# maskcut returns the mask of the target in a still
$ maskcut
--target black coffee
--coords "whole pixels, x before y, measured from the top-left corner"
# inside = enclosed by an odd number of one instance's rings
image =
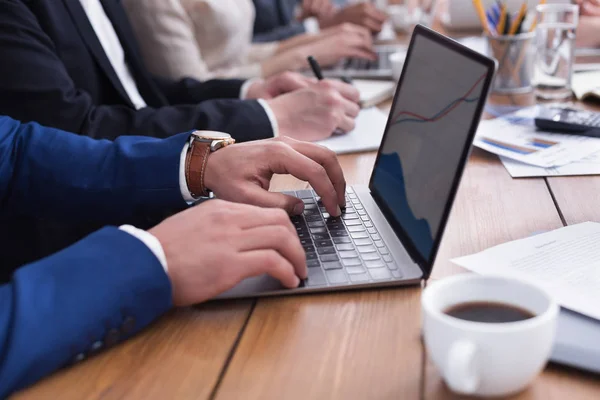
[[[521,321],[533,318],[535,315],[529,311],[515,306],[501,303],[487,302],[471,302],[467,303],[462,303],[451,307],[444,311],[447,315],[460,319],[475,322],[494,323],[504,323]]]

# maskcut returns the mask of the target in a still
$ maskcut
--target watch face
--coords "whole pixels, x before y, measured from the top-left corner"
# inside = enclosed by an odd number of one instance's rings
[[[195,137],[201,140],[219,140],[230,139],[231,135],[228,134],[223,132],[213,131],[196,131],[192,133]]]

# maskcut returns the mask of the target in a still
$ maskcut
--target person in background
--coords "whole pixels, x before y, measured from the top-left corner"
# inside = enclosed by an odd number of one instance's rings
[[[289,38],[306,32],[315,33],[323,29],[345,23],[350,23],[365,27],[375,34],[380,32],[387,18],[386,14],[369,1],[356,2],[344,1],[341,7],[338,0],[334,4],[329,0],[253,0],[256,8],[256,17],[254,25],[254,42],[270,42]]]
[[[358,92],[349,85],[331,81],[314,82],[297,74],[287,73],[265,80],[215,80],[203,82],[188,78],[176,81],[152,76],[143,64],[130,24],[119,0],[0,0],[0,108],[0,113],[24,122],[35,121],[43,125],[95,138],[113,139],[120,135],[139,135],[168,138],[173,132],[184,132],[196,129],[216,130],[230,133],[238,142],[282,136],[311,140],[328,137],[338,127],[347,132],[354,128],[354,118],[358,113]],[[58,251],[96,230],[98,226],[69,219],[33,215],[21,211],[0,216],[0,241],[3,245],[2,267],[22,265]],[[169,214],[152,215],[141,211],[132,217],[137,225],[148,228]]]
[[[128,225],[105,227],[60,252],[16,270],[9,281],[0,286],[0,398],[4,398],[62,367],[79,362],[134,335],[171,308],[197,304],[217,296],[248,277],[268,274],[279,280],[284,287],[294,288],[307,276],[305,253],[287,213],[301,214],[304,206],[301,199],[267,191],[273,174],[289,173],[311,183],[331,215],[339,215],[345,203],[345,182],[341,168],[333,152],[316,145],[284,138],[229,145],[205,154],[206,144],[194,139],[194,134],[184,133],[165,139],[121,135],[116,141],[96,140],[31,123],[23,124],[6,117],[0,117],[0,214],[23,213],[77,220],[97,220],[107,224],[125,220],[140,209],[149,212],[175,208],[184,210],[147,231]],[[189,208],[187,200],[203,188],[212,190],[220,200],[209,200]],[[0,242],[2,253],[8,250],[5,242]],[[195,163],[197,151],[205,158]]]
[[[251,0],[146,0],[142,2],[135,0],[122,0],[136,34],[145,63],[153,74],[170,79],[179,79],[190,77],[201,80],[216,78],[237,78],[270,77],[289,70],[297,71],[308,68],[307,57],[312,54],[323,67],[331,66],[348,57],[367,59],[376,59],[372,49],[372,39],[367,29],[356,25],[344,24],[329,28],[316,35],[304,34],[278,42],[252,44],[252,33],[255,11]]]
[[[577,28],[577,37],[576,39],[578,47],[586,47],[591,48],[593,47],[600,48],[600,0],[576,0],[575,3],[579,5],[580,15],[579,24]]]
[[[580,6],[580,14],[583,16],[587,16],[600,17],[600,0],[575,0],[575,3]]]

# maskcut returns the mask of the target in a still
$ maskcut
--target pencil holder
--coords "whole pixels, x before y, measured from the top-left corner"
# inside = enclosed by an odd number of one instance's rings
[[[492,87],[492,92],[511,94],[530,92],[533,88],[532,82],[535,56],[535,32],[525,33],[526,34],[497,36],[487,36],[489,55],[498,60],[498,67]]]

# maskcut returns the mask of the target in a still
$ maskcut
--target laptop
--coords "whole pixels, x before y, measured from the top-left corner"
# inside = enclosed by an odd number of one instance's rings
[[[414,30],[405,65],[394,98],[369,185],[348,187],[346,195],[347,206],[340,217],[334,218],[328,214],[314,190],[300,190],[286,193],[302,199],[305,204],[303,215],[291,217],[306,253],[308,277],[299,288],[285,290],[278,281],[266,275],[247,279],[218,298],[248,297],[417,284],[430,275],[461,177],[482,112],[496,67],[496,62],[420,25]]]
[[[372,61],[370,60],[354,58],[349,58],[342,60],[334,67],[323,69],[322,73],[324,77],[333,78],[372,79],[392,79],[392,68],[389,56],[394,53],[406,49],[404,46],[394,45],[375,45],[375,51],[377,54],[377,59]]]

